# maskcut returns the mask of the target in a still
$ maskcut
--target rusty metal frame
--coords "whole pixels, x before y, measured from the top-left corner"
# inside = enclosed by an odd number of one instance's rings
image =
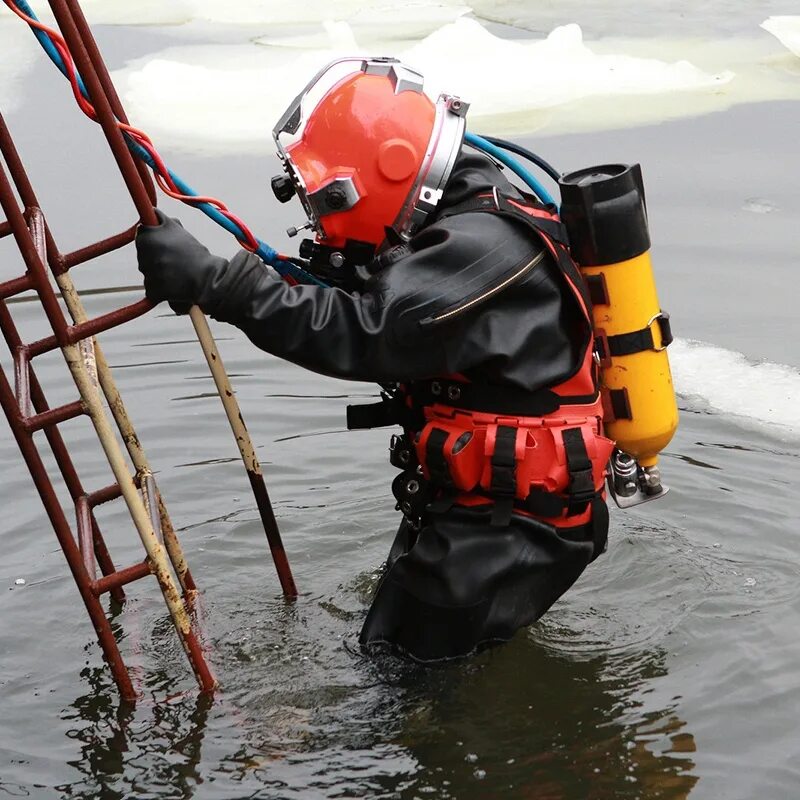
[[[61,253],[49,229],[9,131],[0,114],[0,206],[6,219],[0,219],[0,237],[13,236],[25,266],[25,273],[0,283],[0,328],[13,358],[13,384],[0,368],[0,400],[88,612],[122,697],[132,701],[137,696],[99,599],[105,592],[118,602],[125,598],[123,586],[148,575],[154,575],[201,690],[210,693],[217,683],[207,663],[189,611],[196,587],[149,465],[95,335],[144,315],[152,306],[145,298],[90,320],[69,274],[69,269],[131,243],[137,225],[69,253]],[[86,85],[100,123],[142,224],[155,224],[153,184],[143,166],[130,155],[115,120],[126,121],[123,110],[77,0],[50,0],[50,5]],[[245,464],[285,596],[294,598],[296,590],[256,455],[207,323],[200,309],[192,308],[191,316]],[[84,489],[57,425],[84,414],[91,420],[114,476],[114,483],[90,492]],[[117,570],[96,520],[94,508],[121,496],[124,500],[146,552],[145,560]],[[49,406],[34,369],[34,358],[60,348],[81,398],[53,409]],[[28,344],[22,341],[6,301],[24,291],[35,291],[53,334]],[[33,437],[38,430],[44,433],[75,507],[75,533],[68,522]],[[66,319],[49,274],[53,276],[71,320]]]
[[[14,362],[14,388],[3,370],[0,374],[0,400],[93,623],[103,651],[123,698],[131,701],[137,696],[98,598],[107,591],[118,601],[124,599],[123,585],[146,575],[155,575],[201,689],[209,692],[217,685],[204,656],[189,615],[188,602],[195,587],[178,544],[169,551],[158,536],[140,490],[147,487],[142,469],[131,474],[106,412],[97,367],[97,351],[93,335],[133,319],[148,310],[148,303],[137,302],[96,318],[70,322],[65,318],[46,268],[48,254],[61,261],[38,205],[28,205],[21,212],[5,168],[0,162],[0,204],[26,266],[25,275],[0,284],[0,327]],[[95,492],[85,492],[57,425],[84,414],[90,418],[114,474],[115,482]],[[146,551],[146,560],[121,570],[116,570],[93,512],[96,506],[120,496],[124,499]],[[33,358],[60,347],[81,399],[50,409],[34,369]],[[54,334],[31,344],[23,344],[6,301],[23,290],[36,291]],[[33,437],[38,430],[44,432],[75,506],[77,538],[73,534]],[[0,151],[15,179],[20,175],[20,165],[4,122],[0,116]],[[109,251],[109,240],[96,243],[91,252],[95,257]],[[171,562],[185,590],[183,597],[173,576]],[[31,188],[14,180],[20,194]],[[98,580],[95,565],[99,564],[103,577]]]

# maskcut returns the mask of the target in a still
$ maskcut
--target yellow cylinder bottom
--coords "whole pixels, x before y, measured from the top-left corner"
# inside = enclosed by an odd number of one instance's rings
[[[601,384],[611,390],[627,390],[632,419],[619,419],[605,424],[607,435],[616,441],[618,447],[636,458],[644,468],[657,463],[659,453],[669,444],[678,426],[678,412],[667,351],[649,350],[628,355],[611,357],[611,364],[602,368]],[[580,267],[585,275],[604,275],[610,305],[594,304],[594,322],[596,331],[604,331],[607,336],[629,333],[645,328],[650,322],[655,348],[662,347],[661,332],[656,317],[660,312],[650,257],[648,252],[629,260],[602,266]]]

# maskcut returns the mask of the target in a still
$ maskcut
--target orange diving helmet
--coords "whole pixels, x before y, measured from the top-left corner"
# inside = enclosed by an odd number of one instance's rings
[[[272,131],[286,175],[277,176],[271,181],[276,196],[284,203],[297,193],[309,222],[288,232],[290,236],[305,228],[315,232],[315,242],[305,242],[307,253],[311,248],[337,268],[345,263],[367,263],[386,240],[393,244],[411,238],[438,204],[463,141],[468,104],[457,97],[441,94],[435,103],[423,92],[423,76],[392,58],[344,58],[332,62],[319,72],[293,101]]]

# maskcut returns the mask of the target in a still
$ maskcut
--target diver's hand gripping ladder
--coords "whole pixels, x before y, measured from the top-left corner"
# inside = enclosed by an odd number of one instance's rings
[[[6,221],[0,220],[0,238],[13,234],[26,268],[25,274],[0,283],[0,327],[13,358],[14,388],[2,368],[0,372],[0,400],[97,633],[98,639],[122,696],[131,701],[137,696],[99,599],[106,592],[119,601],[124,599],[123,586],[153,573],[202,691],[211,691],[217,683],[206,662],[188,610],[196,586],[145,457],[95,335],[141,316],[153,307],[145,299],[89,320],[68,271],[74,267],[132,242],[136,226],[75,251],[62,255],[53,239],[5,123],[0,114],[0,204]],[[99,120],[142,223],[155,224],[153,187],[143,167],[132,159],[114,119],[126,119],[107,71],[78,4],[72,0],[51,0],[50,4],[86,84]],[[285,596],[297,596],[258,461],[208,326],[200,310],[193,307],[191,317],[222,400],[248,474]],[[114,484],[89,492],[85,491],[57,425],[81,415],[89,415],[115,478]],[[121,569],[115,568],[94,515],[96,506],[122,496],[146,551],[146,560]],[[50,409],[33,367],[32,359],[60,347],[81,399]],[[54,334],[38,341],[23,343],[5,301],[29,289],[35,291]],[[44,433],[76,509],[76,538],[73,534],[33,438],[37,430]],[[66,320],[48,274],[50,268],[73,322]],[[103,403],[105,399],[133,467],[132,474]],[[20,210],[15,190],[23,204]]]

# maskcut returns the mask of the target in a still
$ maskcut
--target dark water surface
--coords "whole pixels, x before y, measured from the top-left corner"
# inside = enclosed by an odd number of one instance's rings
[[[292,606],[283,602],[233,442],[188,321],[161,309],[102,340],[151,461],[202,592],[198,613],[222,689],[213,701],[198,697],[154,583],[134,584],[125,608],[112,614],[143,699],[135,709],[120,704],[67,569],[4,421],[0,425],[3,513],[0,544],[0,797],[65,798],[597,798],[793,798],[800,787],[800,671],[800,575],[796,539],[800,445],[796,435],[711,413],[701,401],[683,399],[680,431],[662,459],[671,494],[634,512],[613,512],[609,549],[545,618],[503,647],[462,663],[431,669],[362,657],[355,640],[397,521],[390,497],[385,431],[344,433],[344,404],[374,394],[374,387],[320,378],[258,352],[233,328],[214,327],[262,461],[302,597]],[[795,138],[798,106],[769,104],[642,130],[544,140],[548,155],[563,164],[640,157],[645,165],[662,297],[678,331],[759,358],[799,364],[792,272],[798,252]],[[55,234],[67,250],[131,220],[99,139],[68,108],[55,77],[39,91],[66,120],[57,149],[32,102],[11,118]],[[252,159],[205,160],[182,157],[175,165],[202,189],[225,197],[249,220],[281,213],[259,228],[268,239],[295,219],[265,196],[272,164],[258,164],[264,185],[255,180]],[[77,420],[64,426],[87,486],[101,486],[110,480],[89,424]],[[132,253],[126,250],[74,274],[79,287],[94,288],[137,283]],[[130,563],[141,552],[120,504],[103,507],[101,519],[118,563]],[[53,402],[75,398],[58,355],[41,361],[40,373]],[[186,210],[181,217],[214,248],[231,253],[231,242]],[[44,333],[33,303],[13,308],[28,339]],[[87,295],[88,311],[99,314],[135,294]],[[749,214],[741,206],[754,194],[775,202],[774,214]],[[8,241],[0,242],[0,277],[19,268]],[[71,180],[82,187],[76,196],[64,190]]]

